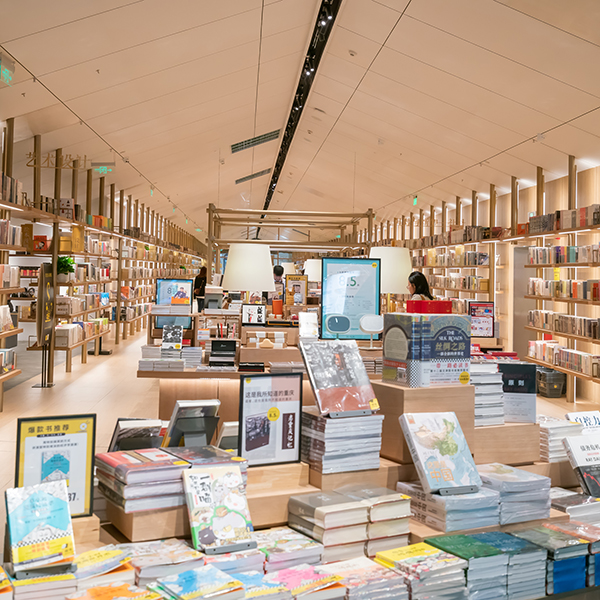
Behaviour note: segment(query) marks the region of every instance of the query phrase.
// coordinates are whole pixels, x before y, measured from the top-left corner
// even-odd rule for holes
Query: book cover
[[[204,598],[208,598],[236,590],[243,589],[241,581],[229,575],[210,565],[206,565],[201,567],[166,577],[157,579],[157,582],[160,587],[181,600],[194,600]]]
[[[134,585],[117,582],[116,583],[100,586],[93,587],[81,592],[66,596],[65,600],[157,600],[161,600],[162,596],[158,593],[140,588]]]
[[[201,468],[195,467],[184,472],[184,486],[194,547],[198,549],[227,546],[251,540],[250,533],[253,529],[241,473],[237,465]]]
[[[155,481],[167,479],[176,479],[181,471],[190,467],[189,463],[160,449],[142,449],[134,451],[123,451],[97,454],[95,458],[97,469],[115,477],[124,483],[141,483],[147,481]]]
[[[270,582],[264,573],[256,571],[249,571],[235,574],[235,578],[241,582],[245,591],[245,598],[257,598],[275,595],[283,600],[292,599],[292,595],[286,586],[281,583],[274,582]]]
[[[478,558],[496,556],[504,554],[497,548],[468,535],[457,534],[455,535],[448,535],[425,539],[427,543],[467,561]]]
[[[159,438],[162,428],[162,421],[153,419],[139,419],[119,418],[116,423],[112,438],[108,448],[108,452],[112,452],[120,450],[120,446],[123,440],[131,440],[139,438],[148,442],[148,438]]]
[[[426,492],[434,492],[445,488],[471,486],[478,488],[481,486],[481,481],[465,438],[455,413],[405,413],[399,418],[401,427],[419,476],[421,484]]]
[[[569,535],[577,539],[586,540],[590,543],[600,542],[600,527],[593,525],[576,521],[569,522],[545,523],[542,526],[549,529]]]
[[[587,553],[588,540],[581,538],[575,538],[571,535],[541,526],[533,528],[511,531],[511,535],[524,539],[545,549],[549,552],[550,557],[556,559],[560,559],[561,551],[575,547],[580,547],[581,553]]]
[[[233,464],[239,466],[243,474],[247,470],[248,461],[244,458],[239,457],[232,453],[214,446],[202,446],[200,447],[170,447],[165,449],[166,452],[177,458],[185,461],[189,463],[194,467],[224,465]]]
[[[364,364],[355,340],[302,340],[299,346],[321,414],[340,413],[351,411],[377,410],[379,407]]]
[[[278,527],[272,529],[256,531],[251,534],[253,539],[257,544],[257,548],[264,553],[267,561],[283,561],[292,556],[307,555],[313,555],[318,556],[322,555],[323,549],[323,545],[301,533],[294,530],[288,527]]]
[[[419,578],[426,578],[450,570],[465,570],[468,563],[463,559],[424,542],[398,548],[377,553],[375,561],[389,568],[396,568],[405,573],[409,573]]]
[[[600,411],[596,410],[594,411],[587,411],[571,412],[566,414],[565,417],[570,422],[581,424],[583,427],[581,434],[584,435],[596,435],[600,434]]]
[[[70,475],[71,457],[69,449],[62,449],[60,450],[46,450],[41,452],[41,483],[45,482],[63,479],[68,483]]]
[[[319,492],[290,496],[288,506],[289,513],[299,516],[325,529],[328,525],[328,515],[338,516],[345,521],[340,525],[363,523],[368,523],[368,507],[360,501],[335,492]]]
[[[550,490],[551,482],[550,478],[523,470],[518,468],[498,463],[491,463],[484,465],[478,465],[477,469],[484,484],[489,487],[500,492],[509,492],[513,490],[546,489]]]
[[[328,588],[340,582],[342,578],[338,576],[317,572],[316,567],[306,564],[303,564],[269,573],[265,577],[268,582],[282,585],[292,592],[292,596],[296,597]]]
[[[600,514],[600,498],[595,498],[586,494],[575,493],[552,499],[552,507],[562,512],[578,514],[582,512],[596,512]]]
[[[600,435],[593,435],[591,436],[570,436],[563,438],[563,444],[572,468],[573,468],[582,488],[583,492],[594,497],[600,497]]]
[[[179,325],[167,325],[163,325],[161,349],[168,349],[181,350],[183,343],[183,326]]]
[[[495,531],[493,532],[488,532],[473,534],[469,536],[479,541],[498,549],[502,552],[511,555],[542,552],[542,549],[537,545],[504,532]]]
[[[10,579],[7,574],[5,570],[0,566],[0,597],[3,595],[10,595],[12,599],[13,587]]]
[[[146,568],[161,565],[176,565],[189,562],[202,560],[204,555],[191,547],[184,541],[176,539],[168,539],[170,540],[135,544],[122,544],[118,546],[128,555],[132,556],[131,561],[132,566],[139,572]]]
[[[15,571],[35,568],[60,562],[72,562],[75,555],[74,541],[66,481],[58,480],[20,488],[10,488],[5,491],[5,496],[10,544],[11,558]]]
[[[113,545],[109,545],[100,548],[81,553],[75,558],[75,562],[77,569],[74,576],[79,580],[85,579],[110,572],[131,559],[123,550]]]

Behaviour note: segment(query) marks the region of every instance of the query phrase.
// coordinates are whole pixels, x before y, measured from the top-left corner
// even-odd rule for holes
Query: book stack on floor
[[[468,565],[466,573],[469,597],[481,600],[498,600],[506,597],[506,592],[508,572],[508,556],[496,548],[480,541],[471,536],[463,535],[448,535],[432,538],[427,538],[426,543],[467,561]]]
[[[360,501],[368,506],[367,540],[364,547],[364,553],[370,557],[375,557],[377,552],[407,545],[410,530],[409,523],[411,514],[410,497],[401,493],[395,492],[386,488],[366,485],[347,485],[335,491],[353,500]]]
[[[471,535],[475,539],[496,548],[507,556],[508,560],[506,595],[510,600],[532,600],[545,596],[547,553],[544,549],[534,544],[502,532],[487,532]]]
[[[443,496],[438,494],[425,492],[419,482],[406,483],[398,482],[396,490],[411,497],[411,509],[414,519],[434,529],[444,532],[450,532],[498,525],[500,515],[499,492],[482,487],[478,492],[468,494]]]
[[[426,543],[419,543],[404,547],[378,553],[375,560],[383,566],[394,570],[403,576],[409,591],[411,600],[447,599],[452,600],[468,599],[469,595],[466,587],[465,572],[467,565],[466,561],[456,556],[445,552]]]
[[[547,519],[550,515],[550,492],[551,482],[550,478],[509,466],[495,463],[484,465],[478,465],[477,469],[485,487],[492,489],[500,493],[500,524],[503,525],[541,519]]]
[[[312,468],[325,474],[375,469],[380,467],[380,453],[382,441],[383,415],[376,414],[333,419],[319,414],[319,410],[314,407],[304,407],[302,417],[302,460],[308,463]]]
[[[582,425],[553,417],[542,415],[538,415],[538,421],[540,428],[540,457],[542,462],[552,463],[557,462],[567,461],[568,459],[566,451],[562,441],[565,437],[578,436],[582,434]]]
[[[475,388],[475,427],[497,425],[504,425],[504,419],[503,382],[502,374],[499,370],[496,362],[487,360],[480,362],[472,361],[470,369],[470,382]]]
[[[553,528],[545,526],[540,526],[534,528],[517,530],[510,533],[515,536],[535,544],[545,549],[548,554],[546,581],[546,592],[549,595],[586,588],[587,570],[587,557],[589,549],[587,540],[577,538]]]
[[[199,347],[187,346],[183,346],[181,353],[181,358],[183,359],[185,368],[191,368],[195,369],[202,364],[203,358],[203,348]]]
[[[340,560],[345,560],[364,556],[364,545],[368,538],[368,506],[364,503],[335,492],[316,492],[289,497],[288,511],[288,525],[324,545],[323,559],[325,563]]]
[[[287,527],[278,527],[265,530],[255,531],[251,535],[263,557],[264,563],[264,569],[266,573],[302,564],[316,565],[322,562],[324,548],[322,544],[297,531]]]
[[[402,576],[391,570],[380,565],[365,557],[359,558],[316,567],[316,572],[323,574],[337,575],[342,577],[341,584],[347,588],[347,600],[383,600],[387,599],[402,600],[408,600],[408,590]]]

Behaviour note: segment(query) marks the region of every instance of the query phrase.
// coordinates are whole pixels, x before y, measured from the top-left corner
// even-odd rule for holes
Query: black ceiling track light
[[[291,145],[317,71],[342,2],[342,0],[322,0],[303,67],[281,143],[267,191],[263,208],[266,211],[269,207],[278,181],[283,169],[287,155]],[[256,240],[259,236],[260,227],[256,233]]]

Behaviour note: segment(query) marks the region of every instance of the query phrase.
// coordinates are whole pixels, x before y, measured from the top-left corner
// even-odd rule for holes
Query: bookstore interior
[[[600,599],[600,190],[600,5],[592,0],[203,0],[120,0],[29,2],[5,3],[0,26],[0,473],[4,550],[0,573],[0,600],[171,600],[269,598],[276,600],[519,600]]]

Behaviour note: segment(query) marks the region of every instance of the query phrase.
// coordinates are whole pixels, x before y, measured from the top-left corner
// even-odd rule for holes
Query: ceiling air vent
[[[234,144],[231,147],[231,152],[234,153],[265,143],[271,141],[276,140],[279,136],[281,130],[279,129],[265,134]]]
[[[240,184],[248,181],[268,174],[271,172],[271,168],[269,168],[244,177],[236,180],[234,184]]]

